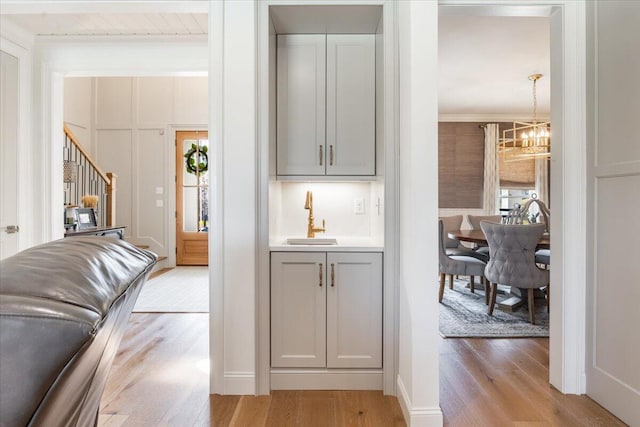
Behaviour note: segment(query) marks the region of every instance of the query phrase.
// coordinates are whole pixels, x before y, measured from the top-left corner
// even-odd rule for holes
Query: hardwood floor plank
[[[240,396],[234,395],[210,395],[206,402],[203,406],[196,420],[193,425],[195,427],[228,427],[235,412],[237,406],[240,400]]]
[[[230,427],[255,426],[263,426],[265,425],[271,401],[271,396],[242,396],[237,406],[234,414],[230,422]]]
[[[333,391],[303,391],[301,399],[300,409],[298,413],[296,425],[308,427],[332,427],[337,425],[336,420],[336,399]]]
[[[300,410],[302,391],[294,391],[282,390],[280,391],[272,391],[271,395],[272,397],[268,415],[265,425],[269,427],[285,427],[296,426],[298,414]]]

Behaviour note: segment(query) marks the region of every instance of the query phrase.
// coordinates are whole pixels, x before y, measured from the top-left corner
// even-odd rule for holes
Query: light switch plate
[[[364,213],[364,198],[355,198],[354,201],[354,214],[359,215],[365,214]]]
[[[163,201],[164,200],[160,199],[155,201],[156,203],[156,207],[163,207]]]
[[[156,194],[160,195],[163,194],[163,187],[156,187],[155,190],[155,194]]]

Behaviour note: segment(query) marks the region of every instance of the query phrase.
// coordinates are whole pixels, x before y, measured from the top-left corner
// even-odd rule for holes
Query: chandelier
[[[537,103],[536,84],[543,74],[533,74],[528,77],[533,83],[533,118],[532,122],[526,122],[514,121],[511,128],[503,129],[502,136],[499,142],[499,154],[503,157],[505,161],[511,161],[524,160],[537,157],[550,157],[550,122],[545,122],[539,123],[537,119]]]

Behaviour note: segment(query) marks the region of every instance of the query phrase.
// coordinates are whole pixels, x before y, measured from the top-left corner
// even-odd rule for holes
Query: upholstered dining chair
[[[502,223],[502,216],[500,215],[476,216],[478,215],[467,215],[467,219],[472,229],[477,230],[481,230],[480,223],[482,221],[486,221],[496,223]],[[479,246],[475,248],[477,252],[489,256],[489,250],[488,246]]]
[[[459,275],[470,276],[470,289],[473,294],[475,285],[474,276],[480,276],[484,283],[484,271],[486,266],[485,262],[475,257],[460,255],[447,255],[446,250],[446,236],[443,221],[439,219],[439,266],[440,276],[439,303],[443,299],[446,275],[449,275],[449,283],[450,289],[453,289],[454,280],[453,275]],[[485,282],[485,303],[488,303],[488,286]]]
[[[463,219],[462,215],[439,217],[443,224],[444,228],[445,251],[447,255],[454,256],[468,256],[477,258],[485,262],[488,260],[488,255],[477,252],[471,248],[463,246],[458,239],[448,237],[447,232],[455,230],[459,230],[461,227]]]
[[[530,323],[535,325],[534,298],[534,289],[549,286],[549,272],[538,267],[535,261],[535,255],[536,247],[545,229],[545,224],[524,225],[520,224],[499,224],[482,221],[480,225],[487,238],[490,252],[490,258],[485,269],[485,277],[489,280],[491,288],[490,302],[488,313],[492,316],[495,305],[498,284],[507,285],[528,290],[528,306]]]

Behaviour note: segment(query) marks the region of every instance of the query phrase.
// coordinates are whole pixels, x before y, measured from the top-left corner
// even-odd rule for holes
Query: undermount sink
[[[336,245],[338,241],[334,238],[288,238],[286,243],[290,245]]]

